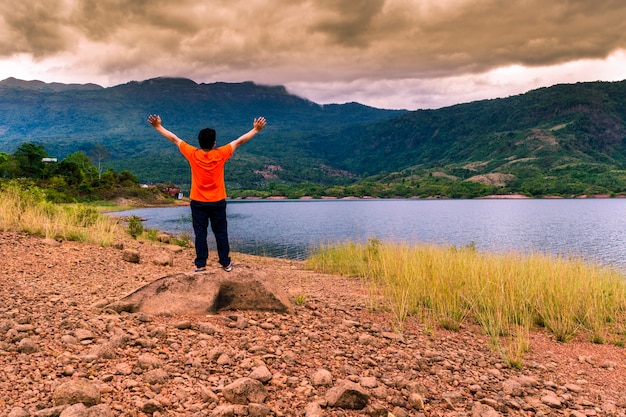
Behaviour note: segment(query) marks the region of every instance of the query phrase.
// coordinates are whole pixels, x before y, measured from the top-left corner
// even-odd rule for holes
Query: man
[[[226,192],[224,180],[224,164],[238,147],[251,139],[266,126],[266,121],[264,117],[254,119],[252,129],[235,140],[224,146],[216,147],[216,131],[207,127],[199,132],[198,138],[200,149],[190,145],[162,126],[161,118],[157,115],[149,115],[148,122],[167,139],[178,147],[180,151],[190,164],[192,178],[190,195],[191,203],[192,221],[195,237],[196,256],[195,260],[196,272],[205,271],[208,256],[207,233],[209,222],[216,241],[217,250],[220,264],[225,271],[230,272],[233,267],[229,254],[230,250],[228,238],[226,212]]]

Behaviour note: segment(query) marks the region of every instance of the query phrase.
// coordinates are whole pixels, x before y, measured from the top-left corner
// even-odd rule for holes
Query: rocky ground
[[[7,232],[0,234],[0,416],[309,416],[443,416],[552,415],[579,416],[626,415],[626,349],[611,345],[593,345],[582,340],[560,345],[541,332],[534,333],[522,370],[508,368],[478,329],[469,326],[456,333],[438,329],[426,332],[416,320],[409,320],[403,335],[393,333],[387,314],[368,311],[367,290],[359,280],[318,274],[305,270],[300,262],[234,254],[235,267],[257,268],[266,271],[292,296],[304,303],[295,305],[291,314],[244,311],[185,317],[166,317],[113,312],[105,306],[159,277],[192,270],[193,251],[155,243],[125,242],[123,247],[140,252],[138,264],[123,259],[124,249],[71,242],[59,242]]]

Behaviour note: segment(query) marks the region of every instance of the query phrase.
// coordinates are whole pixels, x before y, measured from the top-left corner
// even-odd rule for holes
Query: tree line
[[[131,171],[123,170],[117,172],[110,168],[104,169],[103,162],[107,157],[108,152],[103,145],[95,145],[90,152],[77,151],[60,160],[49,155],[44,146],[28,142],[21,144],[13,154],[0,152],[0,180],[5,181],[14,180],[37,186],[46,190],[48,200],[61,203],[82,202],[113,199],[117,197],[130,197],[150,200],[156,198],[160,187],[142,188],[139,180]]]

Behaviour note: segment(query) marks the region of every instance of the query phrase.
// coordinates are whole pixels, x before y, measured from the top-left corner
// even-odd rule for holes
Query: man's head
[[[209,128],[205,128],[200,131],[198,135],[198,141],[201,149],[206,150],[210,150],[214,148],[216,141],[216,133],[214,129]]]

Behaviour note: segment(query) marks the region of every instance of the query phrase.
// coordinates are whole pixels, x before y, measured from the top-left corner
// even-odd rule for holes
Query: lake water
[[[229,201],[227,211],[232,251],[301,260],[319,245],[348,241],[363,242],[370,238],[378,238],[383,241],[440,244],[462,246],[470,244],[487,251],[536,251],[558,255],[573,255],[626,270],[626,199],[471,200],[362,200]],[[116,214],[146,217],[145,227],[177,234],[185,231],[193,235],[189,207],[132,209]],[[209,246],[215,243],[209,230]]]

